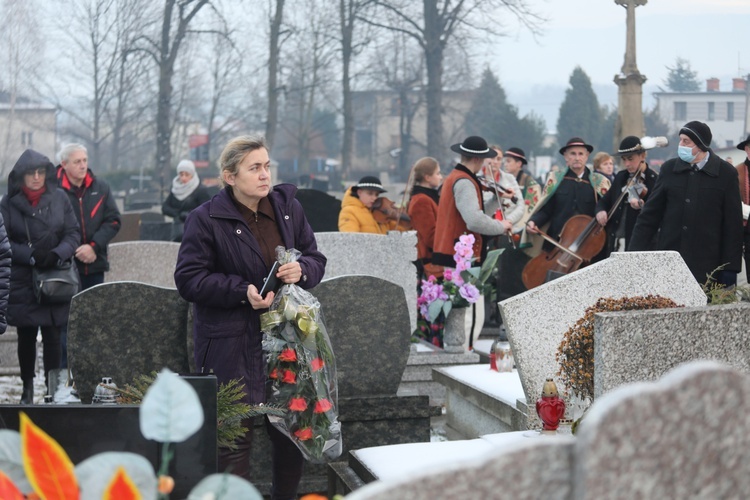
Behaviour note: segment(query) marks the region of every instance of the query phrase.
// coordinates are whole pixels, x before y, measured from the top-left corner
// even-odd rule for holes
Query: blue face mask
[[[696,156],[691,153],[693,148],[685,146],[678,146],[678,154],[679,158],[688,163],[692,163],[695,160]]]

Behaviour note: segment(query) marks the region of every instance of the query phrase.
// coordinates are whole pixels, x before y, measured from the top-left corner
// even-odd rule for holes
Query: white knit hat
[[[191,160],[183,159],[178,163],[177,168],[177,173],[183,172],[187,172],[194,176],[196,173],[195,165]]]

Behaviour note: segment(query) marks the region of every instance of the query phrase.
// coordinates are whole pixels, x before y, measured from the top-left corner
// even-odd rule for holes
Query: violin
[[[493,192],[502,192],[506,194],[514,194],[510,199],[510,201],[514,204],[518,203],[518,199],[515,195],[513,190],[503,187],[499,183],[487,178],[483,176],[477,176],[478,179],[483,190]]]
[[[387,224],[392,221],[396,222],[395,230],[412,230],[411,220],[409,216],[397,208],[395,202],[385,197],[378,197],[373,204],[371,210],[376,221],[380,224]]]

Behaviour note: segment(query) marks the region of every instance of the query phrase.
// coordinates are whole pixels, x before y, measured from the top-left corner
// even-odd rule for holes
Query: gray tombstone
[[[374,482],[347,495],[347,500],[365,500],[387,498],[422,500],[437,498],[539,498],[589,500],[607,498],[659,499],[664,498],[746,498],[750,488],[750,477],[747,473],[747,451],[750,447],[750,376],[713,361],[697,361],[679,367],[658,381],[626,385],[616,389],[594,402],[580,426],[576,436],[539,436],[487,453],[478,453],[474,460],[452,460],[411,476],[406,475]],[[382,453],[381,460],[401,460],[396,446],[392,454]]]
[[[110,269],[105,275],[105,282],[130,281],[136,281],[162,287],[175,288],[174,273],[180,244],[174,242],[152,241],[134,241],[132,242],[123,242],[109,245],[108,250]]]
[[[312,292],[319,300],[336,358],[339,397],[361,397],[381,395],[395,396],[410,353],[410,338],[409,315],[403,290],[400,286],[372,276],[343,276],[321,282]]]
[[[566,331],[578,321],[588,307],[594,305],[599,298],[620,298],[653,294],[670,298],[680,305],[699,306],[706,304],[706,297],[678,252],[639,252],[615,253],[609,258],[498,303],[509,338],[527,402],[531,405],[539,397],[546,377],[556,377],[559,367],[555,355]],[[556,378],[559,390],[564,390],[562,382]]]
[[[111,377],[120,388],[127,383],[132,383],[137,376],[161,370],[164,366],[177,373],[189,373],[187,340],[188,334],[188,303],[181,298],[176,290],[131,282],[118,282],[101,284],[81,292],[72,299],[68,327],[68,351],[69,363],[81,401],[85,403],[90,402],[96,386],[103,377]]]
[[[750,315],[750,304],[742,303],[729,305],[619,312],[615,313],[598,313],[595,318],[594,345],[594,392],[595,398],[621,385],[628,383],[655,380],[681,363],[699,359],[710,359],[722,361],[739,370],[750,374],[750,359],[748,355],[748,319]]]

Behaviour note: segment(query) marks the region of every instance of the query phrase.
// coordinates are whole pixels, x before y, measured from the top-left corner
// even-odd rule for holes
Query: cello
[[[606,230],[597,221],[594,217],[580,214],[572,217],[566,222],[561,232],[559,242],[538,229],[540,235],[555,246],[553,250],[541,253],[529,261],[524,268],[521,279],[528,290],[533,288],[562,275],[571,273],[588,263],[602,250],[607,240]],[[642,168],[642,165],[630,179],[620,195],[607,214],[607,220],[610,220],[615,211],[637,181]]]

